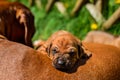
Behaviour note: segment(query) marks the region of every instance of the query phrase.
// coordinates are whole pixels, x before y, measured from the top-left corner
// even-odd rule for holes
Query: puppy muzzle
[[[53,62],[53,66],[57,69],[62,70],[67,70],[73,67],[73,64],[71,60],[64,57],[60,57],[56,58]]]

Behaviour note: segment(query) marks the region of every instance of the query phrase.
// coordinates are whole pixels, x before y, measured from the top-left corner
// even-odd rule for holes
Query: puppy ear
[[[78,58],[79,60],[84,52],[82,48],[82,42],[76,37],[74,37],[75,41],[76,46],[77,44],[78,54]]]
[[[79,59],[84,58],[82,59],[87,59],[92,56],[92,53],[85,48],[82,44],[82,42],[78,39],[76,39],[77,41],[78,53]]]
[[[77,45],[78,49],[78,55],[80,59],[83,55],[84,53],[84,51],[82,47],[82,43],[78,43]]]
[[[82,44],[81,42],[81,47],[77,48],[79,49],[78,55],[79,53],[79,58],[85,59],[89,59],[92,55],[92,52],[91,52],[85,48]]]
[[[50,51],[52,44],[51,42],[49,45],[47,45],[46,51],[48,55],[49,57],[50,55]]]

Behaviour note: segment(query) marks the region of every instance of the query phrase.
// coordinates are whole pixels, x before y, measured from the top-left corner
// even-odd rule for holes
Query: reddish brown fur
[[[35,31],[34,24],[34,17],[29,9],[20,3],[16,2],[12,2],[0,1],[0,34],[3,35],[9,39],[9,40],[22,43],[29,46],[33,46],[32,45],[31,39]]]
[[[67,70],[65,69],[71,69],[76,63],[76,62],[84,56],[85,57],[90,57],[86,55],[91,53],[90,52],[86,54],[86,52],[85,54],[82,48],[83,48],[81,41],[70,33],[66,31],[62,30],[61,30],[59,31],[58,31],[52,34],[52,36],[50,36],[50,37],[47,41],[43,43],[43,46],[42,44],[41,46],[42,42],[39,43],[41,45],[40,48],[39,47],[37,51],[41,51],[40,52],[42,51],[44,53],[46,52],[49,57],[50,57],[52,61],[51,65],[52,63],[55,68],[63,69]]]
[[[0,80],[120,80],[120,51],[118,48],[111,46],[99,44],[84,43],[84,45],[88,50],[92,51],[92,57],[85,62],[87,63],[82,64],[76,69],[72,72],[71,71],[67,72],[63,72],[56,69],[51,65],[51,60],[47,57],[39,52],[39,53],[34,50],[33,49],[18,43],[12,42],[4,39],[0,39]]]
[[[61,38],[61,36],[67,37],[67,36],[71,38],[73,40],[71,41],[76,41],[76,44],[77,42],[80,46],[81,45],[81,41],[79,40],[77,39],[79,38],[77,38],[71,34],[69,32],[63,30],[59,31],[58,31],[53,34],[49,37],[47,41],[43,41],[39,40],[41,41],[38,40],[37,44],[35,44],[35,47],[41,46],[36,50],[39,51],[45,51],[45,47],[46,49],[53,41],[54,40],[57,38],[57,39],[60,38]],[[74,37],[74,39],[72,38]],[[69,39],[69,41],[70,41],[70,40]],[[59,41],[58,40],[58,42],[59,42]]]

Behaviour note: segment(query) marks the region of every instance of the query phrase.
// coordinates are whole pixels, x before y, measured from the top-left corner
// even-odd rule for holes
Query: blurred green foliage
[[[33,41],[38,39],[42,39],[45,40],[54,32],[58,30],[66,30],[72,33],[81,39],[83,39],[88,32],[92,30],[90,26],[91,26],[92,23],[96,23],[89,13],[85,7],[84,7],[80,10],[78,14],[80,15],[73,17],[68,16],[70,15],[66,16],[62,15],[57,9],[55,5],[53,6],[51,11],[48,13],[45,12],[45,6],[47,2],[47,0],[41,0],[42,2],[42,6],[40,10],[36,5],[30,7],[28,1],[29,0],[19,0],[20,2],[24,4],[28,7],[30,8],[33,13],[35,17],[35,20],[36,32],[33,38]],[[110,17],[115,10],[119,7],[119,4],[115,4],[115,1],[114,0],[110,0],[109,3],[108,10],[106,10],[108,14],[104,16],[106,19],[106,16]],[[59,0],[63,2],[66,8],[68,13],[70,13],[73,8],[73,7],[75,4],[76,0]],[[120,22],[117,22],[117,23],[113,25],[110,29],[106,30],[106,31],[111,33],[115,35],[120,35]],[[99,26],[98,30],[102,29]],[[11,1],[16,1],[14,0],[13,0]]]

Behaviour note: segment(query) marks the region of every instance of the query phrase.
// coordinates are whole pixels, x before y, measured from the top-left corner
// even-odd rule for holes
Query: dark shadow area
[[[78,60],[73,68],[68,70],[64,69],[60,70],[62,69],[57,69],[59,70],[70,74],[76,72],[78,68],[79,67],[86,64],[87,60],[91,59],[89,58],[92,57],[92,53],[91,55],[84,54],[81,59]]]

